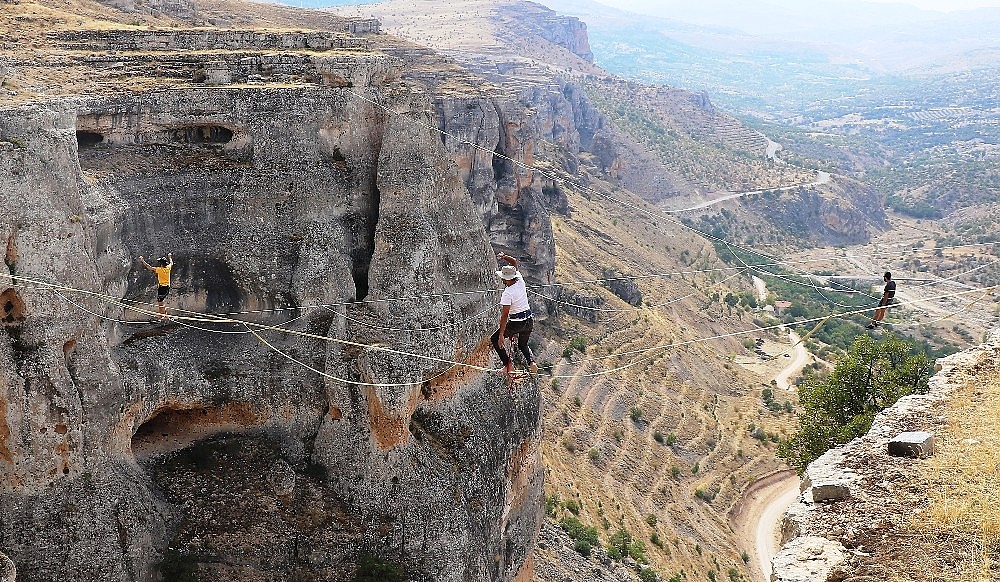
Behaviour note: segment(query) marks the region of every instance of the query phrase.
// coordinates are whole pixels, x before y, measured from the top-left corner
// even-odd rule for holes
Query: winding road
[[[781,520],[785,512],[798,496],[800,481],[794,470],[788,469],[763,476],[752,483],[744,493],[743,498],[729,515],[746,551],[752,558],[756,580],[768,582],[771,575],[771,561],[779,549]],[[789,339],[793,345],[792,352],[794,356],[791,362],[774,377],[775,383],[780,390],[787,390],[791,388],[790,380],[808,364],[810,355],[795,332],[789,331]]]
[[[802,187],[812,187],[828,183],[831,178],[831,174],[827,172],[818,171],[816,180],[805,184],[800,184],[769,189],[752,190],[748,191],[730,193],[720,192],[721,196],[683,209],[666,210],[666,212],[673,214],[704,209],[717,204],[752,194],[758,194],[768,191],[777,191],[781,192],[796,189]]]

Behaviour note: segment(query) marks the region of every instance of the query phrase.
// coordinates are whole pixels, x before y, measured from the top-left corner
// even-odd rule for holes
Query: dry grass
[[[949,580],[976,582],[997,580],[1000,573],[1000,458],[1000,371],[995,370],[970,376],[948,405],[949,426],[938,438],[936,455],[921,469],[930,485],[928,508],[913,520],[912,527],[917,535],[930,536],[944,542],[946,551],[941,553],[951,557],[954,563],[947,575]],[[919,561],[917,571],[935,576],[944,574],[935,567],[942,557],[938,555],[929,560]]]

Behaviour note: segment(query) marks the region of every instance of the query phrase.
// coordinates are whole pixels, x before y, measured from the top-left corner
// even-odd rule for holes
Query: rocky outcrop
[[[504,10],[497,15],[504,25],[518,29],[518,36],[536,35],[549,42],[565,49],[580,58],[590,63],[594,61],[594,55],[590,48],[586,24],[577,18],[560,14],[540,4],[532,2],[516,2],[504,6]]]
[[[1000,332],[993,331],[982,346],[939,360],[940,371],[931,378],[928,394],[905,396],[894,405],[877,415],[869,432],[863,437],[829,451],[809,465],[802,483],[802,495],[787,511],[782,524],[782,549],[773,561],[773,581],[795,580],[822,582],[845,579],[866,573],[863,557],[871,554],[875,545],[887,543],[885,535],[889,530],[904,528],[913,507],[913,484],[895,490],[894,480],[912,471],[913,458],[889,455],[889,442],[902,432],[935,428],[944,420],[936,407],[947,398],[963,372],[996,365],[996,356],[1000,351]]]
[[[0,582],[15,582],[17,573],[14,563],[5,555],[0,552]]]
[[[188,20],[194,20],[198,15],[198,11],[193,0],[98,0],[108,6],[127,13],[137,13],[146,14],[157,17],[168,16]]]
[[[8,245],[0,284],[18,310],[0,330],[0,538],[19,567],[20,580],[281,579],[341,580],[372,569],[403,572],[413,580],[528,580],[542,499],[538,389],[529,382],[510,397],[498,378],[448,362],[490,366],[488,307],[496,298],[477,291],[495,286],[493,251],[476,205],[432,123],[430,100],[397,83],[399,61],[379,55],[311,57],[304,71],[332,71],[347,83],[179,88],[33,103],[0,111],[0,235]],[[265,328],[222,323],[211,316],[152,326],[129,322],[149,318],[154,281],[134,260],[173,251],[175,260],[170,305],[176,315],[235,313]],[[399,114],[391,114],[344,89],[348,83]]]

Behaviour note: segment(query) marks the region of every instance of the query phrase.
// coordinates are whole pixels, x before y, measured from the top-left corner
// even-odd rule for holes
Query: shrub
[[[377,556],[371,555],[365,555],[360,559],[354,582],[401,582],[406,579],[406,573],[403,567],[398,564]]]
[[[596,528],[583,524],[577,517],[570,516],[563,518],[560,522],[560,526],[574,541],[574,549],[585,556],[589,556],[590,552],[593,547],[600,547]]]
[[[554,518],[556,514],[556,511],[560,505],[560,499],[558,494],[553,494],[546,497],[545,502],[546,507],[545,511],[547,516]]]
[[[656,526],[657,522],[657,518],[655,514],[648,514],[645,519],[645,520],[649,526],[654,527]]]
[[[565,501],[563,505],[569,511],[575,515],[578,515],[581,509],[581,504],[577,501],[573,499],[570,499]]]
[[[640,571],[639,576],[639,582],[658,582],[659,578],[655,571],[650,568],[645,568]]]
[[[697,462],[691,467],[691,472],[692,474],[696,474],[699,472],[700,468],[700,464],[701,463]]]
[[[708,579],[712,582],[716,582],[717,580],[716,575],[714,570],[709,570],[707,574]]]
[[[576,453],[576,445],[573,440],[566,438],[563,443],[568,452],[572,453]]]
[[[630,557],[640,564],[647,564],[648,560],[645,554],[645,544],[640,540],[634,538],[625,528],[621,528],[608,539],[608,555],[612,560],[623,561],[626,557]]]
[[[744,550],[741,554],[741,558],[744,564],[748,564],[750,560],[750,558],[749,554],[745,551]]]
[[[742,580],[742,576],[740,572],[734,567],[729,567],[727,574],[731,582],[739,582]]]
[[[665,441],[664,435],[659,431],[658,430],[654,432],[653,437],[655,441],[661,444],[663,444]]]
[[[596,449],[591,449],[588,454],[589,459],[593,462],[597,462],[600,458],[600,454],[598,450]]]
[[[675,479],[679,478],[681,471],[679,467],[675,465],[670,468],[672,477]]]
[[[678,441],[678,437],[673,433],[669,433],[666,437],[665,442],[668,446],[674,446]]]
[[[657,532],[653,532],[650,536],[650,542],[662,550],[664,548],[664,544],[662,540],[659,536]]]
[[[585,352],[588,342],[587,337],[578,336],[571,339],[569,343],[568,347],[572,350],[578,351],[582,353]]]
[[[635,422],[640,422],[643,418],[643,413],[640,407],[632,407],[630,411],[630,415],[631,419]]]
[[[582,402],[579,396],[574,396],[573,400],[573,404],[578,407],[580,407],[582,403]]]
[[[539,369],[543,372],[551,376],[554,372],[554,363],[550,360],[545,360],[539,365]]]

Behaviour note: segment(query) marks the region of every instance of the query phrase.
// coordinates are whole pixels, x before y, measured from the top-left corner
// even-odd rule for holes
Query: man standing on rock
[[[887,271],[884,275],[885,286],[882,297],[880,301],[873,317],[870,323],[866,328],[873,329],[884,319],[886,313],[886,309],[891,303],[896,291],[896,282],[891,280],[891,273]]]
[[[496,272],[505,285],[500,301],[501,309],[499,328],[491,337],[492,344],[504,365],[503,371],[510,377],[513,371],[511,358],[501,343],[508,338],[517,335],[519,349],[524,356],[532,374],[537,373],[537,365],[534,361],[528,342],[533,326],[533,321],[524,281],[521,274],[517,269],[517,259],[500,252],[497,259],[509,263]]]
[[[168,253],[166,257],[161,257],[158,261],[158,266],[154,267],[147,263],[142,255],[138,259],[146,269],[156,274],[158,283],[157,303],[161,319],[166,317],[166,311],[163,303],[169,292],[170,288],[171,271],[173,264],[172,253]]]

